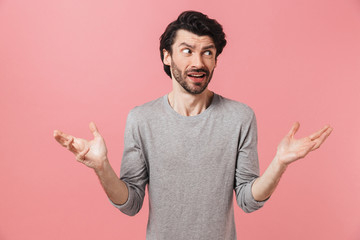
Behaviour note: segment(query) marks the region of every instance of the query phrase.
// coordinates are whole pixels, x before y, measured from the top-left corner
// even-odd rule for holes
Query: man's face
[[[206,89],[212,77],[214,69],[216,66],[216,50],[214,42],[210,36],[199,36],[188,31],[180,29],[177,32],[172,48],[172,54],[165,50],[164,51],[164,64],[170,66],[173,80],[174,78],[188,93],[195,94],[200,94]]]

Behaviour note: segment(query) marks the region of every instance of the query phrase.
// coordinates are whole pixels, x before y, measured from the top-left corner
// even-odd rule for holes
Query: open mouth
[[[192,81],[198,83],[203,82],[207,75],[207,72],[203,70],[200,70],[196,71],[192,70],[187,73],[188,78]]]
[[[189,77],[196,78],[202,78],[206,76],[206,74],[188,74]]]

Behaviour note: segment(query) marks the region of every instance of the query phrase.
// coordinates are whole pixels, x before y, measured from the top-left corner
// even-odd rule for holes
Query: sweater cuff
[[[128,189],[128,197],[127,201],[123,204],[117,204],[113,202],[110,198],[108,198],[111,204],[115,207],[120,210],[123,210],[129,208],[130,202],[132,201],[132,197],[133,198],[131,193],[130,193],[128,184],[125,182],[126,185]]]
[[[252,192],[252,186],[256,179],[254,179],[245,187],[247,188],[246,191],[248,194],[246,194],[246,201],[244,201],[252,207],[250,208],[257,209],[261,208],[270,197],[270,196],[266,199],[262,201],[258,201],[254,199]]]

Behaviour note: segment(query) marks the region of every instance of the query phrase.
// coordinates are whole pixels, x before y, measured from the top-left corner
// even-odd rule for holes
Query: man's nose
[[[193,56],[192,63],[192,67],[199,69],[204,67],[204,64],[202,56],[199,54],[194,54]]]

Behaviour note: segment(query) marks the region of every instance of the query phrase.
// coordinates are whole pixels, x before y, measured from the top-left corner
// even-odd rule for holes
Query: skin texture
[[[168,95],[168,100],[173,109],[178,113],[185,116],[193,116],[201,113],[210,105],[213,96],[213,92],[209,91],[207,87],[216,66],[216,60],[215,55],[216,51],[215,46],[210,36],[199,36],[185,30],[178,30],[172,49],[172,54],[164,49],[164,64],[169,65],[172,72],[172,77],[173,89]],[[94,137],[91,141],[75,137],[57,130],[54,131],[54,138],[64,147],[71,151],[75,156],[76,160],[93,169],[97,175],[107,195],[114,203],[121,204],[125,203],[128,197],[128,190],[125,183],[120,180],[110,165],[107,156],[107,150],[105,142],[94,123],[92,121],[89,126]],[[328,124],[318,131],[304,138],[296,139],[294,134],[298,131],[300,124],[295,122],[288,134],[282,140],[278,145],[275,157],[262,176],[256,179],[252,187],[252,193],[255,200],[262,201],[268,198],[272,194],[286,169],[290,164],[304,157],[309,153],[319,148],[333,130]],[[205,74],[203,79],[192,78],[189,74]]]

